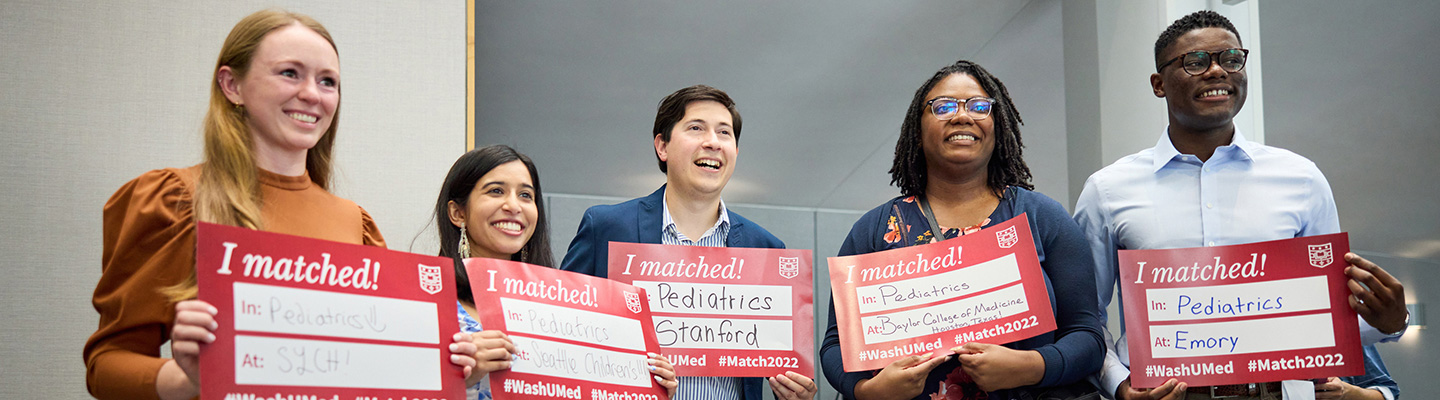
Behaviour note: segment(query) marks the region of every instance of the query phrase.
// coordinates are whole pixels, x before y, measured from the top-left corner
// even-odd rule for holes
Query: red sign
[[[393,251],[378,247],[340,243],[201,222],[197,229],[197,271],[199,298],[218,308],[216,341],[203,347],[200,356],[202,399],[225,399],[233,396],[343,398],[367,397],[464,399],[463,370],[449,362],[451,336],[459,330],[451,259]]]
[[[845,371],[880,370],[897,358],[935,351],[946,353],[951,348],[971,342],[1001,344],[1029,338],[1056,329],[1045,278],[1039,263],[1026,215],[1022,214],[1010,220],[975,233],[926,245],[908,247],[860,255],[828,258],[830,274]]]
[[[1174,377],[1193,386],[1219,385],[1358,375],[1365,372],[1356,314],[1348,305],[1344,255],[1348,250],[1348,234],[1343,233],[1229,246],[1155,250],[1120,250],[1118,256],[1133,387],[1152,388]]]
[[[490,373],[491,389],[495,399],[645,399],[656,400],[668,397],[666,391],[651,376],[646,353],[658,353],[660,349],[651,326],[650,310],[640,299],[644,294],[643,289],[606,279],[511,261],[471,257],[465,261],[482,327],[505,331],[518,350],[510,369]]]
[[[810,250],[686,246],[610,242],[609,278],[645,288],[648,294],[648,306],[654,313],[654,329],[664,353],[683,376],[767,377],[791,371],[814,377],[813,283]]]

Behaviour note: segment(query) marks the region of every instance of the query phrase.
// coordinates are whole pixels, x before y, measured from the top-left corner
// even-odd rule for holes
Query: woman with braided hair
[[[1096,392],[1085,379],[1100,368],[1105,350],[1095,292],[1093,261],[1079,228],[1060,204],[1032,190],[1031,175],[1022,157],[1021,118],[1004,84],[976,63],[962,60],[940,69],[916,91],[901,128],[890,173],[903,194],[869,211],[856,222],[841,248],[839,256],[857,255],[936,242],[971,233],[1023,214],[1027,215],[1046,282],[1058,329],[1031,338],[1001,345],[970,342],[946,351],[900,358],[878,371],[844,372],[833,303],[820,355],[827,380],[848,399],[925,399],[1048,398],[1039,395],[1067,397]]]

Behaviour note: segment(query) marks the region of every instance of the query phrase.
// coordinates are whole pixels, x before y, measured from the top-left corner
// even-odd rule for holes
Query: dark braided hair
[[[972,77],[978,82],[983,90],[996,100],[990,117],[994,119],[995,148],[988,165],[988,186],[999,196],[1003,196],[1004,189],[1009,185],[1033,191],[1032,176],[1022,157],[1022,144],[1019,127],[1023,122],[1004,84],[979,65],[964,59],[939,70],[916,91],[901,127],[890,172],[892,179],[891,184],[900,188],[903,196],[924,196],[927,176],[926,162],[921,140],[921,118],[925,116],[925,96],[942,80],[954,74],[960,74]]]
[[[1164,50],[1170,46],[1181,36],[1193,30],[1207,28],[1223,28],[1233,33],[1239,42],[1240,35],[1234,25],[1224,16],[1216,12],[1208,10],[1200,10],[1176,20],[1165,30],[1161,34],[1155,43],[1154,54],[1157,65],[1164,61],[1161,57]]]

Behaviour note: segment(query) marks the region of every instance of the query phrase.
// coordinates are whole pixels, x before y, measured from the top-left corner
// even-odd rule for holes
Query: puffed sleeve
[[[363,228],[362,244],[372,246],[380,247],[384,248],[387,247],[384,239],[380,232],[376,223],[368,212],[361,206],[360,211]]]
[[[110,198],[103,210],[102,274],[91,301],[99,314],[98,328],[88,340],[83,351],[87,369],[87,387],[91,395],[101,399],[157,399],[155,383],[159,369],[167,361],[159,356],[161,346],[166,342],[174,316],[172,303],[159,289],[181,284],[192,275],[194,263],[195,229],[191,190],[176,169],[150,171],[127,183]]]

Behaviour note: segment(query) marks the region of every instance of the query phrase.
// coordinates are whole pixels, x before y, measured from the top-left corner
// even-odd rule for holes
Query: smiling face
[[[268,33],[259,44],[245,76],[236,76],[229,66],[221,67],[218,78],[227,98],[234,104],[244,106],[246,123],[251,132],[257,158],[269,158],[276,154],[301,155],[315,145],[331,125],[339,100],[339,65],[337,52],[324,37],[299,23],[295,23]]]
[[[534,186],[528,169],[522,161],[516,160],[497,166],[479,179],[463,206],[453,201],[449,202],[449,214],[451,222],[457,226],[464,225],[470,240],[470,256],[503,259],[509,259],[521,250],[534,233],[538,215]]]
[[[928,107],[920,116],[921,145],[926,159],[926,168],[930,171],[955,165],[978,165],[983,172],[995,148],[995,138],[993,134],[994,116],[977,121],[964,112],[959,113],[949,120],[940,120],[935,117],[932,110]],[[990,97],[973,77],[958,73],[952,74],[938,82],[925,96],[926,101],[941,97],[948,97],[962,100],[977,97]]]
[[[1151,77],[1152,88],[1155,95],[1166,99],[1171,124],[1192,131],[1203,131],[1232,126],[1234,117],[1244,105],[1247,92],[1247,78],[1244,70],[1232,73],[1226,72],[1216,63],[1212,63],[1203,73],[1192,76],[1184,71],[1178,61],[1166,66]],[[1239,40],[1234,34],[1223,28],[1211,27],[1192,30],[1180,36],[1161,56],[1160,60],[1168,60],[1186,53],[1198,51],[1214,51],[1241,47]]]
[[[695,101],[686,105],[684,117],[672,127],[669,142],[664,141],[660,134],[654,137],[655,149],[660,160],[666,163],[667,189],[699,197],[718,196],[732,175],[738,154],[737,141],[733,131],[731,111],[717,101]]]

